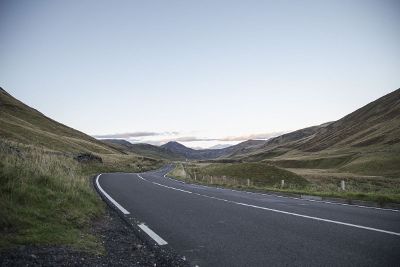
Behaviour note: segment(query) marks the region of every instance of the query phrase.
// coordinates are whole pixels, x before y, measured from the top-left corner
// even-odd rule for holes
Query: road
[[[142,222],[141,227],[151,237],[161,245],[167,244],[180,254],[186,257],[191,264],[201,266],[356,266],[400,266],[400,211],[344,205],[284,197],[268,194],[251,193],[183,183],[164,176],[172,166],[167,166],[159,170],[138,174],[127,174],[121,173],[103,174],[97,178],[98,185],[102,190],[127,217],[131,216]]]

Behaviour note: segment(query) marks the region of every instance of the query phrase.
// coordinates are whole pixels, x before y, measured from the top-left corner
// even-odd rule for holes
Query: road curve
[[[98,185],[119,208],[125,216],[131,216],[143,223],[138,226],[161,245],[168,244],[180,254],[186,257],[191,264],[201,266],[280,266],[284,265],[307,266],[400,266],[400,211],[358,207],[298,199],[265,194],[250,193],[218,188],[187,184],[164,177],[171,167],[168,166],[158,170],[139,174],[127,174],[123,173],[103,174],[97,178]]]

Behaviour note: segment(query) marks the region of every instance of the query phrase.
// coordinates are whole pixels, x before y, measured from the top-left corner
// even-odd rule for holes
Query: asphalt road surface
[[[166,245],[171,247],[178,253],[184,256],[192,265],[205,266],[382,266],[400,266],[400,212],[393,210],[327,203],[266,194],[251,193],[182,183],[164,176],[172,167],[166,167],[159,170],[138,174],[117,173],[100,175],[97,179],[98,185],[111,201],[127,216],[131,216],[142,222],[139,226],[161,246]]]

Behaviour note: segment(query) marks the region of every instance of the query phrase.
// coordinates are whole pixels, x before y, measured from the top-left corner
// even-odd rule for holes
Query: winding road
[[[165,175],[173,167],[167,166],[158,170],[139,174],[117,173],[99,175],[96,179],[96,184],[102,194],[126,216],[140,221],[139,227],[161,246],[168,245],[185,258],[194,266],[331,266],[400,266],[400,212],[396,210],[338,204],[280,196],[269,194],[254,193],[183,183],[169,178]]]

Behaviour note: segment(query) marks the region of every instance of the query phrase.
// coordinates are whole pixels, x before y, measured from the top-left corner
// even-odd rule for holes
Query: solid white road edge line
[[[129,214],[131,213],[124,208],[117,202],[108,194],[106,193],[100,185],[99,182],[99,177],[103,174],[99,174],[96,179],[96,182],[97,186],[104,196],[105,196],[125,215]]]
[[[235,204],[248,207],[265,210],[294,216],[310,219],[337,224],[342,225],[368,230],[384,233],[393,235],[400,236],[400,233],[370,227],[359,225],[348,223],[332,220],[311,216],[296,213],[288,212],[280,210],[263,207],[234,201],[219,198],[211,196],[201,194],[197,193],[193,193],[196,195],[222,201],[229,203]]]
[[[400,236],[400,233],[384,230],[376,228],[359,225],[348,223],[333,220],[327,219],[311,216],[295,213],[280,210],[263,207],[234,201],[229,200],[197,193],[180,189],[159,184],[160,183],[151,182],[153,184],[167,188],[186,192],[186,193],[191,192],[192,194],[212,199],[222,201],[233,204],[249,207],[264,210],[283,214],[295,216],[314,220],[319,221],[342,225],[372,231],[398,236]],[[142,177],[139,177],[143,180],[150,182]]]
[[[137,174],[138,177],[143,180],[157,185],[163,187],[179,191],[191,194],[193,192],[185,190],[181,189],[168,186],[161,184],[151,181],[148,180],[143,178],[140,174]]]
[[[193,192],[185,190],[172,187],[161,184],[155,182],[151,182],[154,184],[167,188],[183,192],[191,194]]]
[[[146,233],[159,245],[164,245],[168,244],[168,243],[153,231],[143,223],[139,224],[138,226]]]
[[[142,224],[138,224],[138,226],[152,238],[159,245],[164,245],[168,244],[168,243],[153,231],[143,223]],[[112,203],[126,215],[130,214],[131,213],[124,208],[117,202],[107,193],[105,191],[100,185],[99,182],[99,178],[101,175],[100,173],[96,178],[96,183],[99,189]],[[143,180],[147,181],[142,177],[138,174],[139,177]],[[177,189],[177,190],[186,192],[183,190]],[[159,184],[157,184],[161,186],[163,185]],[[187,192],[191,193],[192,192],[186,191]],[[170,187],[164,186],[168,188]],[[175,188],[170,188],[173,189]]]

